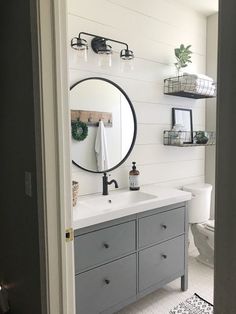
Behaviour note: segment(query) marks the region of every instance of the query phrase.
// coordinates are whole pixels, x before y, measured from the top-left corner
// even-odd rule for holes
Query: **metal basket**
[[[207,98],[212,98],[216,97],[216,83],[213,82],[209,80],[201,78],[194,78],[189,75],[181,75],[183,76],[178,76],[165,79],[164,82],[164,94],[184,97],[196,99]]]
[[[191,132],[185,131],[179,131],[165,130],[163,134],[163,139],[164,145],[175,146],[185,147],[188,146],[204,146],[215,145],[216,143],[216,133],[212,131],[195,131]]]

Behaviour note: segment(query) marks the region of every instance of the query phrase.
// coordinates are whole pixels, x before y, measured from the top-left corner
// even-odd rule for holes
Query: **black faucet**
[[[118,188],[118,184],[116,180],[114,180],[114,179],[109,182],[108,183],[108,178],[106,173],[104,173],[103,180],[103,195],[108,195],[108,185],[111,185],[113,182],[115,186],[115,188]]]

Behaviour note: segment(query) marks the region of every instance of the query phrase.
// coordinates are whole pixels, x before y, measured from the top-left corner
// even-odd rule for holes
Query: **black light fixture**
[[[103,68],[110,67],[111,67],[112,63],[111,55],[113,53],[111,45],[108,45],[106,39],[99,37],[94,37],[91,42],[91,46],[94,52],[98,54],[98,65]]]
[[[72,38],[71,43],[71,47],[79,52],[78,55],[79,57],[85,59],[83,60],[87,61],[87,56],[88,44],[86,40],[81,38],[80,39],[80,34],[79,37],[76,37]]]
[[[107,63],[110,67],[111,65],[112,46],[106,43],[109,41],[109,42],[113,42],[126,46],[126,48],[121,50],[120,53],[120,57],[122,60],[129,61],[133,59],[134,59],[134,55],[133,51],[129,50],[128,44],[127,43],[116,40],[109,38],[103,37],[93,34],[84,32],[80,32],[78,37],[76,37],[72,38],[71,43],[71,47],[74,49],[81,51],[85,51],[88,49],[88,45],[86,40],[81,38],[81,35],[84,35],[93,37],[92,41],[91,42],[91,46],[94,52],[98,54],[99,54],[99,64],[102,66],[103,63]]]
[[[124,60],[132,60],[134,57],[133,51],[132,51],[128,49],[125,49],[121,50],[120,54],[120,58]]]
[[[107,43],[105,38],[98,37],[94,37],[91,42],[91,46],[94,52],[100,54],[112,54],[112,47],[109,45]]]
[[[71,47],[76,50],[86,50],[88,49],[88,45],[86,40],[85,39],[81,39],[80,37],[81,36],[72,38],[71,43]]]

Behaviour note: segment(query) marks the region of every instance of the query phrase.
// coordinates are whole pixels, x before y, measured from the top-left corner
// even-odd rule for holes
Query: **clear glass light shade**
[[[78,49],[77,54],[78,59],[82,61],[82,60],[86,62],[87,62],[88,58],[88,52],[87,54],[88,50],[86,49],[81,49],[83,50],[79,50]]]
[[[126,73],[124,72],[129,72],[134,70],[134,63],[135,65],[134,59],[127,60],[121,59],[120,60],[120,71]]]
[[[112,66],[112,55],[113,54],[109,53],[98,52],[98,63],[99,67],[103,68],[105,68],[103,69],[108,68]]]
[[[87,55],[88,45],[86,40],[77,37],[73,37],[71,41],[71,47],[75,50],[77,51],[77,57],[81,60],[87,61]]]
[[[120,67],[122,72],[129,72],[133,70],[134,68],[134,56],[133,51],[132,51],[128,49],[122,49],[120,53],[121,67]]]

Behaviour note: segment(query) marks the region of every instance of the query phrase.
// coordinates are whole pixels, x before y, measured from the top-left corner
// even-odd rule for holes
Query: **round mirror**
[[[132,104],[126,93],[115,83],[107,79],[92,77],[80,81],[74,84],[70,90],[70,102],[72,134],[71,145],[71,151],[73,163],[79,167],[87,171],[97,173],[107,172],[113,170],[122,164],[127,158],[131,152],[135,142],[137,130],[137,125],[135,112]]]

